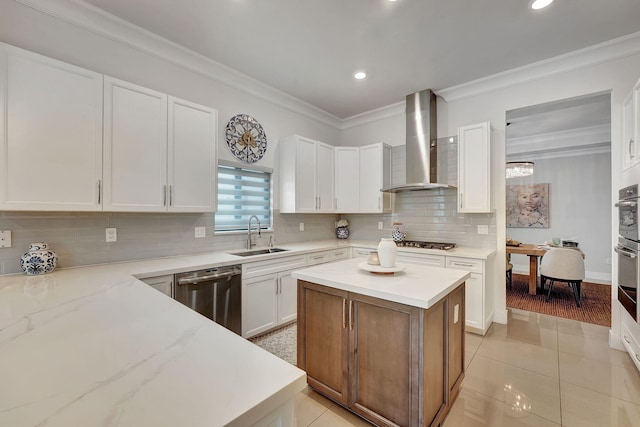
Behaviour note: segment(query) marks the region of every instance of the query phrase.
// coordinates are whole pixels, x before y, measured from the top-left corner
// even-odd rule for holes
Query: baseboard
[[[626,350],[623,344],[621,337],[615,334],[614,334],[612,329],[610,329],[609,332],[609,346],[610,348],[626,352]]]
[[[611,273],[595,272],[585,271],[585,282],[600,284],[611,285],[612,280]],[[518,266],[514,264],[513,271],[514,274],[529,275],[528,266],[523,268]]]

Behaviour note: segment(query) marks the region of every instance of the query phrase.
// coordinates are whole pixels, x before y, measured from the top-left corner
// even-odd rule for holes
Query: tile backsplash
[[[214,235],[214,214],[91,213],[65,212],[4,212],[0,213],[0,230],[12,230],[12,248],[0,248],[0,274],[20,273],[19,259],[32,242],[48,242],[57,254],[59,268],[192,254],[245,248],[247,233]],[[276,243],[297,242],[335,238],[334,223],[337,215],[329,214],[320,215],[286,214],[273,213],[273,224]],[[109,227],[116,227],[118,242],[105,243],[105,229]],[[203,238],[194,238],[194,227],[205,227],[207,236]],[[263,233],[263,238],[257,242],[259,246],[267,246],[271,233]],[[305,232],[299,232],[299,222],[305,223]]]

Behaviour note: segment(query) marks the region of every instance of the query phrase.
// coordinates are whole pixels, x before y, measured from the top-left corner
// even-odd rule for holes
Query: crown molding
[[[448,102],[493,91],[499,89],[548,76],[595,65],[609,61],[640,53],[640,31],[628,35],[554,57],[502,72],[455,86],[436,91],[437,95],[441,96]]]
[[[318,121],[339,130],[343,120],[320,109],[220,63],[105,12],[81,0],[13,0],[19,3],[84,30],[106,38],[128,47],[133,48],[233,88],[264,100],[278,106]]]
[[[506,137],[506,154],[508,158],[516,156],[526,155],[540,151],[550,152],[559,151],[570,151],[575,153],[579,152],[584,148],[592,146],[611,143],[611,130],[610,125],[599,125],[561,131],[517,138]],[[535,146],[535,150],[531,149]]]
[[[521,153],[506,156],[506,161],[533,161],[545,159],[552,159],[568,157],[576,157],[580,156],[611,153],[611,145],[608,143],[603,143],[601,144],[596,144],[592,145],[566,149],[562,148],[554,150],[550,150],[545,152],[541,151],[530,152],[527,154]]]
[[[362,113],[343,119],[342,122],[341,130],[347,129],[367,124],[373,122],[396,116],[405,114],[405,107],[406,103],[404,101],[382,107]]]

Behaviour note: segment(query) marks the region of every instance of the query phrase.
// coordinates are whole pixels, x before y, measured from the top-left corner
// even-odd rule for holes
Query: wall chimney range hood
[[[436,95],[428,89],[413,94],[407,95],[405,115],[406,121],[406,184],[397,185],[381,189],[382,192],[396,193],[406,191],[416,191],[443,188],[456,188],[447,184],[438,183],[437,156],[438,152],[437,141]]]

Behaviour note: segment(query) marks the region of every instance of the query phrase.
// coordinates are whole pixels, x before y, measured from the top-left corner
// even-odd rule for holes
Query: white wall
[[[535,159],[534,174],[526,177],[509,179],[506,185],[515,185],[545,183],[549,183],[549,228],[507,228],[506,232],[509,237],[525,243],[542,243],[556,237],[577,241],[585,256],[586,281],[602,283],[611,283],[611,264],[607,264],[607,260],[611,261],[611,204],[611,153],[578,155],[544,159]],[[525,255],[511,255],[515,273],[528,274],[529,258]]]
[[[265,86],[211,61],[193,54],[125,24],[113,21],[65,0],[24,0],[35,8],[13,0],[0,0],[0,41],[12,45],[214,108],[218,110],[218,156],[222,159],[234,160],[225,143],[225,125],[232,116],[243,112],[253,116],[263,125],[268,138],[268,151],[258,165],[274,168],[274,229],[278,243],[335,238],[334,215],[283,215],[278,212],[278,167],[275,154],[280,137],[296,133],[339,146],[340,140],[339,120],[310,106]],[[65,267],[243,248],[246,243],[246,235],[214,235],[213,214],[170,214],[46,212],[0,212],[0,229],[13,230],[13,248],[0,250],[0,274],[20,272],[19,259],[31,241],[48,241],[59,255],[59,267]],[[106,244],[104,237],[104,227],[118,227],[118,242]],[[194,239],[195,226],[206,227],[207,238]],[[298,222],[305,222],[305,232],[299,232]],[[267,245],[268,237],[260,245]],[[65,15],[65,19],[53,17]]]
[[[636,47],[633,53],[614,59],[589,62],[583,66],[579,66],[579,61],[573,55],[560,62],[559,67],[566,67],[564,72],[553,73],[547,63],[542,64],[539,70],[534,67],[523,73],[522,79],[504,87],[497,87],[475,94],[456,96],[454,90],[450,91],[451,98],[447,104],[447,120],[448,132],[453,132],[458,126],[488,120],[496,127],[493,159],[498,165],[505,162],[505,142],[504,135],[506,111],[527,106],[583,95],[607,91],[611,92],[612,115],[611,119],[612,133],[612,181],[611,195],[616,194],[621,181],[621,105],[624,98],[640,75],[640,55]],[[493,188],[497,203],[497,223],[500,228],[497,233],[498,263],[505,259],[503,243],[506,235],[505,218],[505,187],[504,168],[499,174],[493,174],[495,178]],[[620,321],[620,314],[617,296],[613,294],[617,287],[612,287],[612,333],[619,343]],[[504,277],[497,283],[496,302],[497,317],[505,307]],[[613,261],[612,278],[613,284],[617,279],[613,241],[608,243]],[[612,222],[609,226],[612,236],[617,236],[617,227]],[[612,218],[616,218],[616,212],[610,204]],[[535,78],[536,71],[540,73],[542,77]],[[572,67],[572,62],[576,62],[577,68]]]

